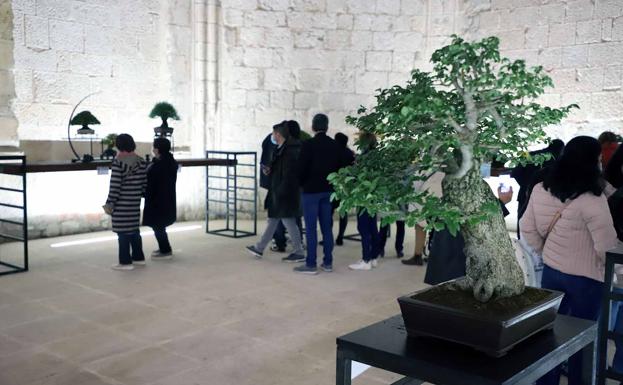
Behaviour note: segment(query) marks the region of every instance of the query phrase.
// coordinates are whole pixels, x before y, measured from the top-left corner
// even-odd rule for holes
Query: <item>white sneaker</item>
[[[371,260],[371,264],[372,268],[374,268],[378,267],[378,258],[376,258]]]
[[[354,270],[371,270],[372,268],[372,263],[370,262],[366,262],[362,260],[360,260],[360,261],[354,264],[348,265],[349,269]]]
[[[133,261],[133,265],[136,266],[146,266],[146,261],[144,260],[140,261]]]
[[[126,271],[133,270],[134,268],[133,264],[127,264],[123,265],[121,264],[117,264],[110,267],[114,270]]]

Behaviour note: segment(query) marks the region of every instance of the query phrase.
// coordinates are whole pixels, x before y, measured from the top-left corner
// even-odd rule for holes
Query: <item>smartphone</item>
[[[510,186],[503,182],[500,182],[499,185],[500,190],[502,193],[506,193],[510,191]]]

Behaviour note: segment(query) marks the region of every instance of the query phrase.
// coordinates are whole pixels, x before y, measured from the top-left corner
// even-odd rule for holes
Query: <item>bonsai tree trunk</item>
[[[466,269],[466,279],[460,283],[462,287],[471,289],[475,298],[482,302],[486,302],[493,297],[508,297],[522,293],[524,289],[524,280],[523,273],[516,259],[514,249],[507,231],[501,211],[499,215],[493,215],[487,220],[474,224],[465,223],[460,229],[465,241]],[[477,212],[484,203],[488,202],[499,203],[488,184],[482,179],[478,170],[473,168],[460,178],[449,176],[445,177],[442,184],[443,192],[443,199],[460,208],[468,215]]]
[[[168,128],[167,118],[163,117],[161,117],[162,121],[161,128]]]

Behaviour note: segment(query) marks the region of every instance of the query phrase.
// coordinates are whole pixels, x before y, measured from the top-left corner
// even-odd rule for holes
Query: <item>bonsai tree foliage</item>
[[[78,134],[94,134],[95,131],[87,126],[90,124],[97,125],[101,124],[99,120],[89,111],[86,110],[79,113],[72,118],[69,125],[81,125],[82,127],[78,130]]]
[[[117,135],[118,134],[112,133],[111,133],[101,140],[102,146],[106,146],[106,148],[102,153],[101,158],[113,158],[115,157],[117,152],[114,149],[116,141]]]
[[[150,118],[160,117],[162,119],[162,123],[160,127],[154,128],[155,133],[160,135],[165,134],[170,134],[173,132],[173,128],[169,128],[167,120],[170,118],[176,120],[180,120],[176,110],[170,103],[164,102],[158,102],[153,108],[149,115]]]
[[[355,165],[343,169],[329,177],[335,188],[334,198],[339,199],[342,213],[356,207],[362,207],[372,214],[380,213],[385,224],[402,218],[411,226],[425,219],[428,228],[439,230],[446,228],[454,235],[460,230],[465,240],[466,277],[457,284],[463,289],[471,289],[476,299],[485,303],[493,297],[509,297],[523,292],[524,280],[497,199],[478,171],[482,163],[496,158],[511,159],[514,163],[543,162],[545,157],[529,157],[528,145],[548,140],[542,127],[559,122],[575,105],[558,108],[544,107],[534,100],[553,84],[541,67],[527,68],[523,60],[512,61],[499,56],[499,38],[490,37],[477,42],[467,42],[454,35],[451,44],[435,51],[432,57],[433,69],[431,73],[414,70],[407,84],[377,91],[375,107],[369,110],[361,106],[356,117],[347,117],[347,121],[361,131],[375,134],[378,138],[377,148],[359,157]],[[419,187],[436,172],[445,172],[442,183],[443,197],[439,198]]]

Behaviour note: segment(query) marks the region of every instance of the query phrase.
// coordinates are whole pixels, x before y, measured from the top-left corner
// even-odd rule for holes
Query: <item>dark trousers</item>
[[[572,316],[594,321],[598,319],[600,308],[600,302],[602,291],[603,283],[586,277],[571,275],[563,273],[546,265],[544,265],[542,280],[541,284],[543,288],[560,291],[565,294],[559,308],[558,313]],[[568,365],[568,385],[578,385],[582,384],[582,357],[580,351],[569,358]],[[555,368],[542,377],[537,382],[538,385],[558,385],[560,380],[561,368],[560,367]]]
[[[361,237],[362,251],[362,259],[366,262],[377,258],[379,254],[380,250],[379,246],[380,242],[379,237],[379,233],[377,227],[377,220],[376,216],[372,217],[365,211],[361,211],[357,217],[357,226]]]
[[[287,240],[286,239],[286,229],[282,221],[280,221],[274,234],[273,238],[277,247],[281,249],[285,249]],[[303,239],[302,224],[302,217],[296,217],[296,223],[299,229],[300,233],[301,239]]]
[[[330,192],[325,192],[321,193],[304,193],[302,197],[306,230],[307,252],[306,265],[309,267],[317,267],[317,224],[319,221],[323,239],[323,249],[324,253],[323,264],[326,266],[332,266],[332,253],[334,245],[332,230],[332,218],[331,211]]]
[[[166,230],[166,227],[152,227],[156,239],[159,247],[159,251],[163,253],[167,253],[172,251],[172,249],[169,242],[168,237]]]
[[[405,221],[396,221],[396,227],[395,248],[397,252],[402,252],[404,243],[405,233]],[[389,233],[390,229],[390,225],[381,226],[379,231],[380,241],[379,250],[384,250]]]
[[[338,236],[336,237],[336,241],[343,241],[343,239],[348,222],[348,214],[344,214],[344,215],[339,217],[339,225]],[[332,201],[332,215],[333,215],[335,211],[339,206],[340,202],[338,201]]]
[[[136,261],[144,261],[145,259],[144,254],[142,248],[142,239],[139,230],[131,232],[117,233],[118,237],[119,253],[119,263],[123,265],[132,264],[133,260]]]

